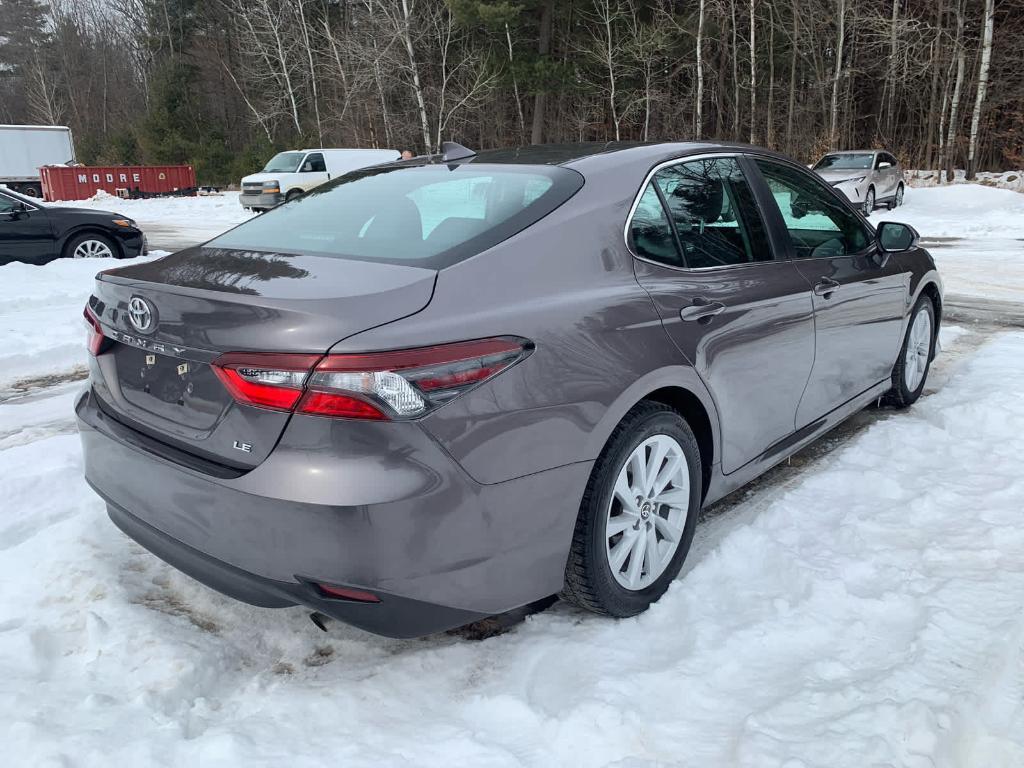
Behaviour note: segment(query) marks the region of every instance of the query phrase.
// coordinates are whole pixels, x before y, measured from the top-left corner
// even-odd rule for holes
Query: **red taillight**
[[[318,583],[317,586],[323,596],[336,599],[341,599],[359,602],[374,603],[379,603],[380,599],[375,595],[366,591],[352,588],[340,587],[328,584]]]
[[[230,353],[214,361],[214,370],[235,399],[248,405],[329,417],[371,420],[411,418],[419,417],[506,369],[526,355],[533,348],[530,344],[518,338],[494,338],[399,351],[320,356],[306,355]]]
[[[97,318],[88,305],[86,305],[83,311],[83,315],[87,328],[87,347],[90,354],[94,356],[98,355],[102,349],[105,340],[100,323]]]
[[[212,369],[235,400],[250,405],[276,410],[292,411],[303,392],[303,385],[313,365],[320,359],[320,355],[303,355],[252,353],[232,353],[220,356],[214,363]]]

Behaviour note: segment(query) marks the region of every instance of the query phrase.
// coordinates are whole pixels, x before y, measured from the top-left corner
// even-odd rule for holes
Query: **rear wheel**
[[[114,258],[117,252],[116,247],[108,237],[94,233],[86,233],[72,238],[65,246],[63,256],[73,258]]]
[[[892,372],[892,388],[887,395],[886,400],[889,404],[899,408],[909,407],[918,399],[925,385],[932,357],[935,334],[935,310],[930,296],[924,295],[919,298],[913,310],[899,358]]]
[[[591,611],[617,617],[635,616],[660,598],[678,573],[690,547],[700,507],[701,489],[701,461],[697,442],[687,422],[674,410],[660,403],[644,402],[634,408],[615,429],[594,468],[580,507],[566,571],[563,598]]]
[[[904,200],[904,186],[901,182],[898,186],[894,200],[894,207],[898,207],[902,205]]]

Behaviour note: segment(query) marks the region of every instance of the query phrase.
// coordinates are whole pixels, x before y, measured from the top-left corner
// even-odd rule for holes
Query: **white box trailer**
[[[61,126],[6,125],[0,125],[0,184],[30,196],[42,197],[42,189],[39,168],[45,165],[64,165],[74,163],[76,159],[70,128]]]

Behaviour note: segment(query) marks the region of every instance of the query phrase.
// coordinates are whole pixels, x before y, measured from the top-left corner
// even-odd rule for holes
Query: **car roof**
[[[883,152],[888,152],[888,150],[880,149],[856,149],[852,150],[840,150],[827,152],[824,156],[855,154],[873,154]]]
[[[585,171],[594,171],[615,168],[624,165],[644,164],[651,165],[689,155],[713,152],[732,152],[765,155],[792,162],[796,161],[780,153],[757,146],[735,142],[707,141],[685,141],[681,142],[583,142],[579,143],[530,145],[512,148],[481,151],[471,156],[452,161],[458,163],[525,165],[558,165]],[[441,160],[437,155],[419,157],[403,162],[405,166],[427,164]]]

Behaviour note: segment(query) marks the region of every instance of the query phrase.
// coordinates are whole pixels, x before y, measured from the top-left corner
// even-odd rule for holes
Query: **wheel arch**
[[[934,359],[936,353],[938,336],[941,325],[942,315],[942,294],[937,284],[934,281],[928,280],[924,282],[915,298],[912,306],[915,305],[922,295],[928,296],[932,301],[935,318],[933,333],[931,359]]]
[[[697,440],[701,455],[702,473],[702,499],[706,496],[720,453],[720,428],[718,414],[713,399],[694,369],[682,366],[672,366],[644,376],[627,389],[608,409],[603,419],[592,432],[588,455],[595,457],[600,454],[614,430],[630,410],[641,402],[652,401],[667,405],[675,410],[687,420]]]
[[[85,223],[74,227],[63,234],[58,251],[62,258],[65,256],[65,251],[69,242],[80,235],[87,234],[99,235],[103,237],[113,245],[115,249],[115,258],[119,259],[124,258],[125,253],[119,239],[103,228],[95,224]]]

